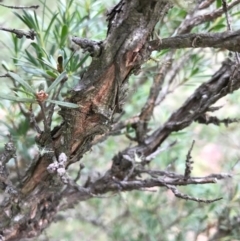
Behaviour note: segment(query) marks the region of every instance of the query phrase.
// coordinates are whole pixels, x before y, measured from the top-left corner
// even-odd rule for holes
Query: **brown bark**
[[[211,176],[203,178],[189,178],[191,173],[188,172],[188,177],[168,173],[145,171],[143,166],[150,161],[148,157],[154,153],[163,142],[172,132],[181,130],[189,125],[194,121],[199,121],[209,109],[217,100],[240,87],[240,75],[233,61],[229,60],[224,62],[222,66],[210,80],[199,87],[178,110],[169,117],[168,121],[150,135],[147,135],[147,122],[152,114],[158,94],[161,89],[161,85],[167,73],[169,66],[163,66],[155,80],[147,102],[139,116],[131,123],[136,132],[136,145],[120,152],[113,157],[112,168],[102,177],[93,183],[89,182],[83,187],[78,185],[59,171],[62,164],[66,168],[73,163],[80,160],[83,154],[89,150],[99,135],[108,135],[111,131],[112,117],[114,113],[121,111],[121,105],[124,87],[130,75],[139,69],[144,62],[149,58],[152,51],[156,49],[184,47],[221,47],[218,40],[223,37],[223,43],[232,50],[238,50],[239,46],[231,47],[226,41],[231,37],[235,37],[237,42],[239,37],[233,33],[226,33],[209,39],[210,35],[188,35],[166,39],[161,44],[160,40],[149,41],[156,23],[166,15],[170,5],[169,1],[158,0],[121,0],[108,15],[109,25],[108,34],[105,40],[101,42],[88,41],[75,37],[73,41],[87,49],[93,57],[92,63],[66,101],[78,104],[80,108],[74,109],[62,108],[59,114],[63,117],[63,122],[60,126],[56,126],[51,132],[46,131],[38,137],[37,142],[46,149],[45,153],[34,161],[23,179],[22,184],[17,191],[4,200],[0,208],[0,233],[2,240],[16,240],[38,236],[53,220],[57,212],[80,201],[86,200],[98,194],[102,194],[111,191],[127,191],[156,186],[166,187],[172,190],[176,196],[197,201],[205,201],[179,194],[174,186],[181,185],[213,183],[224,176]],[[143,157],[142,167],[134,167],[133,161],[136,154]],[[149,173],[150,179],[135,179],[143,173]],[[62,198],[67,198],[68,205],[61,205]],[[66,160],[59,161],[62,154],[66,156]],[[164,180],[159,177],[165,175]],[[155,178],[157,174],[159,178]]]
[[[24,238],[37,236],[41,231],[49,225],[58,209],[58,206],[63,195],[60,191],[64,185],[46,171],[48,167],[52,162],[54,158],[58,158],[61,153],[65,153],[68,157],[67,165],[78,160],[85,152],[89,150],[91,143],[95,136],[106,132],[110,126],[111,120],[113,113],[120,110],[120,105],[121,87],[134,69],[139,67],[149,56],[152,52],[148,48],[148,41],[156,24],[166,13],[169,8],[169,2],[150,0],[142,0],[126,1],[122,0],[118,5],[119,11],[112,10],[109,14],[109,26],[107,38],[100,44],[101,50],[100,56],[94,57],[91,64],[78,85],[72,92],[72,94],[68,101],[76,103],[80,106],[77,110],[62,108],[60,113],[64,121],[61,126],[55,128],[50,135],[43,133],[39,138],[38,143],[44,147],[48,148],[49,152],[40,157],[33,163],[26,176],[22,186],[17,196],[5,201],[1,213],[1,234],[4,240],[17,240]]]

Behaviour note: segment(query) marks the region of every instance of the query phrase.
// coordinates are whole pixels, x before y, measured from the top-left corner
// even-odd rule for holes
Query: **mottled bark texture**
[[[111,119],[113,114],[121,110],[121,91],[122,87],[134,69],[139,67],[148,58],[151,53],[151,49],[148,49],[148,41],[156,24],[166,13],[169,7],[169,2],[163,1],[135,0],[133,1],[122,1],[117,5],[118,11],[113,10],[109,14],[109,25],[108,34],[105,40],[100,44],[101,52],[98,57],[94,57],[91,64],[79,83],[71,93],[71,96],[68,101],[79,104],[79,109],[72,109],[62,108],[60,113],[64,121],[60,126],[55,128],[50,135],[43,133],[39,138],[38,143],[43,147],[47,148],[48,152],[38,158],[29,169],[23,181],[17,195],[12,195],[9,199],[5,199],[1,206],[0,217],[1,223],[0,234],[3,240],[18,240],[22,238],[33,237],[39,235],[44,228],[46,228],[53,219],[58,209],[60,202],[64,196],[63,185],[54,175],[49,173],[47,167],[64,152],[68,158],[66,166],[80,159],[83,154],[90,149],[91,143],[95,136],[107,132],[110,127]],[[81,199],[85,199],[83,194]]]
[[[215,35],[186,35],[163,40],[161,46],[161,40],[150,41],[155,25],[166,15],[170,5],[169,1],[157,0],[121,0],[107,15],[109,23],[107,38],[100,42],[90,41],[76,37],[72,38],[74,42],[89,51],[93,58],[92,62],[78,84],[71,92],[67,101],[78,104],[80,108],[76,109],[62,108],[59,114],[63,117],[63,123],[49,132],[42,133],[37,139],[38,144],[44,148],[45,152],[32,162],[30,167],[21,181],[21,186],[9,190],[9,197],[2,202],[0,208],[0,240],[10,241],[38,236],[53,220],[58,211],[79,202],[110,191],[122,191],[139,190],[146,187],[161,186],[171,189],[176,196],[181,196],[174,186],[181,185],[212,183],[224,176],[209,176],[202,179],[190,178],[190,170],[187,176],[161,172],[148,172],[143,168],[154,156],[162,142],[173,132],[187,127],[194,121],[203,121],[205,114],[217,100],[240,87],[240,74],[232,60],[226,60],[222,66],[210,80],[197,88],[193,95],[188,98],[184,104],[169,117],[168,121],[152,133],[147,135],[148,130],[146,124],[153,112],[154,104],[161,89],[161,85],[170,65],[163,65],[155,79],[148,100],[139,116],[131,122],[132,126],[136,131],[136,145],[120,152],[113,157],[113,163],[111,169],[102,177],[95,182],[89,182],[83,187],[78,185],[67,176],[65,168],[77,161],[87,152],[96,141],[97,136],[106,135],[116,128],[121,128],[121,125],[115,127],[111,125],[113,114],[121,111],[125,87],[129,76],[138,71],[142,64],[149,58],[152,51],[166,48],[205,47],[221,47],[221,43],[231,50],[237,51],[240,46],[228,44],[229,39],[236,39],[237,44],[239,37],[231,33],[225,33],[221,36]],[[4,172],[6,155],[10,157],[14,154],[14,147],[9,151],[7,147],[1,157],[1,171]],[[142,156],[142,165],[134,166],[134,158]],[[137,177],[144,173],[148,173],[151,177],[144,180]],[[3,184],[12,187],[5,179],[1,180]],[[196,199],[185,196],[186,199]],[[65,205],[61,202],[65,198]],[[187,32],[186,28],[182,33]]]

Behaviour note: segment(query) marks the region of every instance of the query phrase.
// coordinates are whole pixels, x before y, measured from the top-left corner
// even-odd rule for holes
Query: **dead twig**
[[[1,4],[0,5],[1,6],[12,9],[38,9],[39,7],[39,5],[24,6],[12,6]]]
[[[172,191],[175,196],[182,199],[189,200],[193,201],[206,203],[210,203],[218,201],[222,199],[222,196],[221,198],[211,199],[204,199],[192,197],[186,194],[184,194],[180,192],[179,191],[175,186],[169,185],[166,184],[165,186]]]
[[[193,168],[192,165],[194,162],[190,159],[192,159],[191,154],[195,141],[193,140],[192,144],[190,148],[186,157],[185,170],[184,176],[184,180],[186,180],[190,178],[191,172]]]
[[[16,35],[16,37],[21,39],[24,36],[29,39],[34,40],[35,36],[36,36],[36,32],[34,30],[24,31],[26,30],[13,29],[2,27],[0,27],[0,30],[10,32]]]

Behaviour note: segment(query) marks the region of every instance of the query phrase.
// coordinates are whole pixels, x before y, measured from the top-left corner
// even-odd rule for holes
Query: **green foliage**
[[[30,92],[30,93],[35,94],[35,90],[25,81],[19,76],[17,74],[9,72],[8,75],[10,75],[11,78],[17,82],[18,82],[24,87],[26,87],[24,88]]]

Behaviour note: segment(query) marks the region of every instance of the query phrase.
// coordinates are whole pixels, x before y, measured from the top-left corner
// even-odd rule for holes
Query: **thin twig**
[[[0,5],[1,6],[12,9],[38,9],[39,7],[39,5],[24,6],[12,6],[1,4]]]
[[[226,127],[228,127],[228,125],[234,123],[238,123],[240,120],[240,119],[235,118],[231,118],[219,119],[218,117],[214,116],[210,116],[206,114],[205,114],[201,116],[197,119],[195,121],[201,124],[207,124],[205,125],[212,124],[219,126],[221,123],[225,124]]]
[[[166,74],[167,74],[171,66],[173,53],[171,52],[170,54],[166,56],[165,61],[165,63],[159,68],[158,72],[154,78],[150,91],[148,98],[142,109],[140,114],[139,115],[139,120],[136,126],[136,140],[140,143],[142,142],[145,136],[148,131],[148,124],[151,117],[153,113],[156,101],[162,88]]]
[[[184,65],[185,65],[190,58],[191,57],[192,49],[191,51],[185,52],[184,55],[179,60],[174,62],[174,64],[171,69],[167,74],[168,80],[166,87],[162,90],[162,92],[157,99],[155,104],[156,106],[161,104],[169,94],[173,93],[175,90],[185,83],[185,81],[183,81],[179,83],[173,87],[172,86],[173,81],[180,70],[182,70]],[[174,54],[176,50],[171,50],[172,54]],[[169,88],[172,87],[171,89]]]
[[[227,25],[228,32],[229,30],[231,33],[232,29],[230,21],[230,18],[228,12],[228,6],[226,0],[222,0],[222,4],[226,19]],[[238,63],[239,65],[240,63],[240,61],[238,52],[234,52],[236,59]]]
[[[210,22],[221,16],[224,12],[223,8],[219,8],[211,12],[201,15],[199,15],[193,18],[187,19],[181,23],[176,32],[179,34],[188,33],[194,28],[194,27],[206,22]],[[240,0],[236,0],[229,3],[231,4],[228,5],[228,9],[232,9],[232,8],[240,3]]]
[[[42,132],[39,126],[38,127],[38,123],[37,123],[34,115],[32,109],[32,103],[30,106],[30,111],[29,109],[30,113],[30,123],[33,123],[33,125],[38,134],[41,134]]]
[[[170,143],[166,146],[161,148],[158,148],[156,151],[152,153],[148,156],[144,158],[144,161],[147,161],[148,163],[152,160],[159,154],[169,149],[177,143],[176,139],[175,141],[174,141]]]
[[[228,32],[229,31],[233,31],[232,30],[230,22],[230,18],[229,17],[227,4],[225,0],[222,0],[223,11],[224,11],[226,19],[227,25]]]
[[[21,39],[23,36],[27,36],[25,37],[32,40],[34,40],[35,36],[36,36],[36,32],[33,30],[32,29],[28,31],[21,30],[17,29],[13,29],[2,27],[0,27],[0,30],[10,32],[16,35],[16,37]]]
[[[4,75],[0,75],[0,78],[10,77],[9,76],[8,74],[2,74]]]
[[[82,168],[83,170],[85,166],[81,163],[80,163],[79,167],[76,178],[75,177],[74,182],[76,182],[80,179],[81,175]]]
[[[40,101],[38,101],[38,103],[41,109],[43,115],[44,129],[45,132],[48,132],[50,128],[47,121],[46,115],[45,108],[42,102]]]
[[[207,8],[216,1],[214,0],[207,0],[202,2],[201,2],[199,6],[198,5],[198,9],[202,9],[200,10]]]
[[[211,199],[203,199],[192,197],[188,195],[184,194],[180,192],[179,191],[175,186],[169,185],[166,184],[165,186],[172,191],[175,196],[182,199],[189,200],[193,201],[206,203],[210,203],[218,201],[222,199],[222,196],[221,198]]]
[[[15,168],[16,166],[16,171],[19,183],[20,181],[21,183],[21,177],[19,167],[18,162],[16,158],[14,158]]]
[[[55,104],[51,103],[49,106],[49,110],[48,114],[47,121],[48,126],[51,126],[52,121],[52,117],[54,113]],[[58,97],[64,84],[67,79],[67,77],[63,79],[60,84],[58,89],[54,94],[53,98],[54,100],[58,99]]]
[[[184,178],[185,180],[189,179],[191,174],[193,161],[191,161],[191,154],[195,141],[194,139],[190,148],[186,157],[186,161],[185,168]]]

